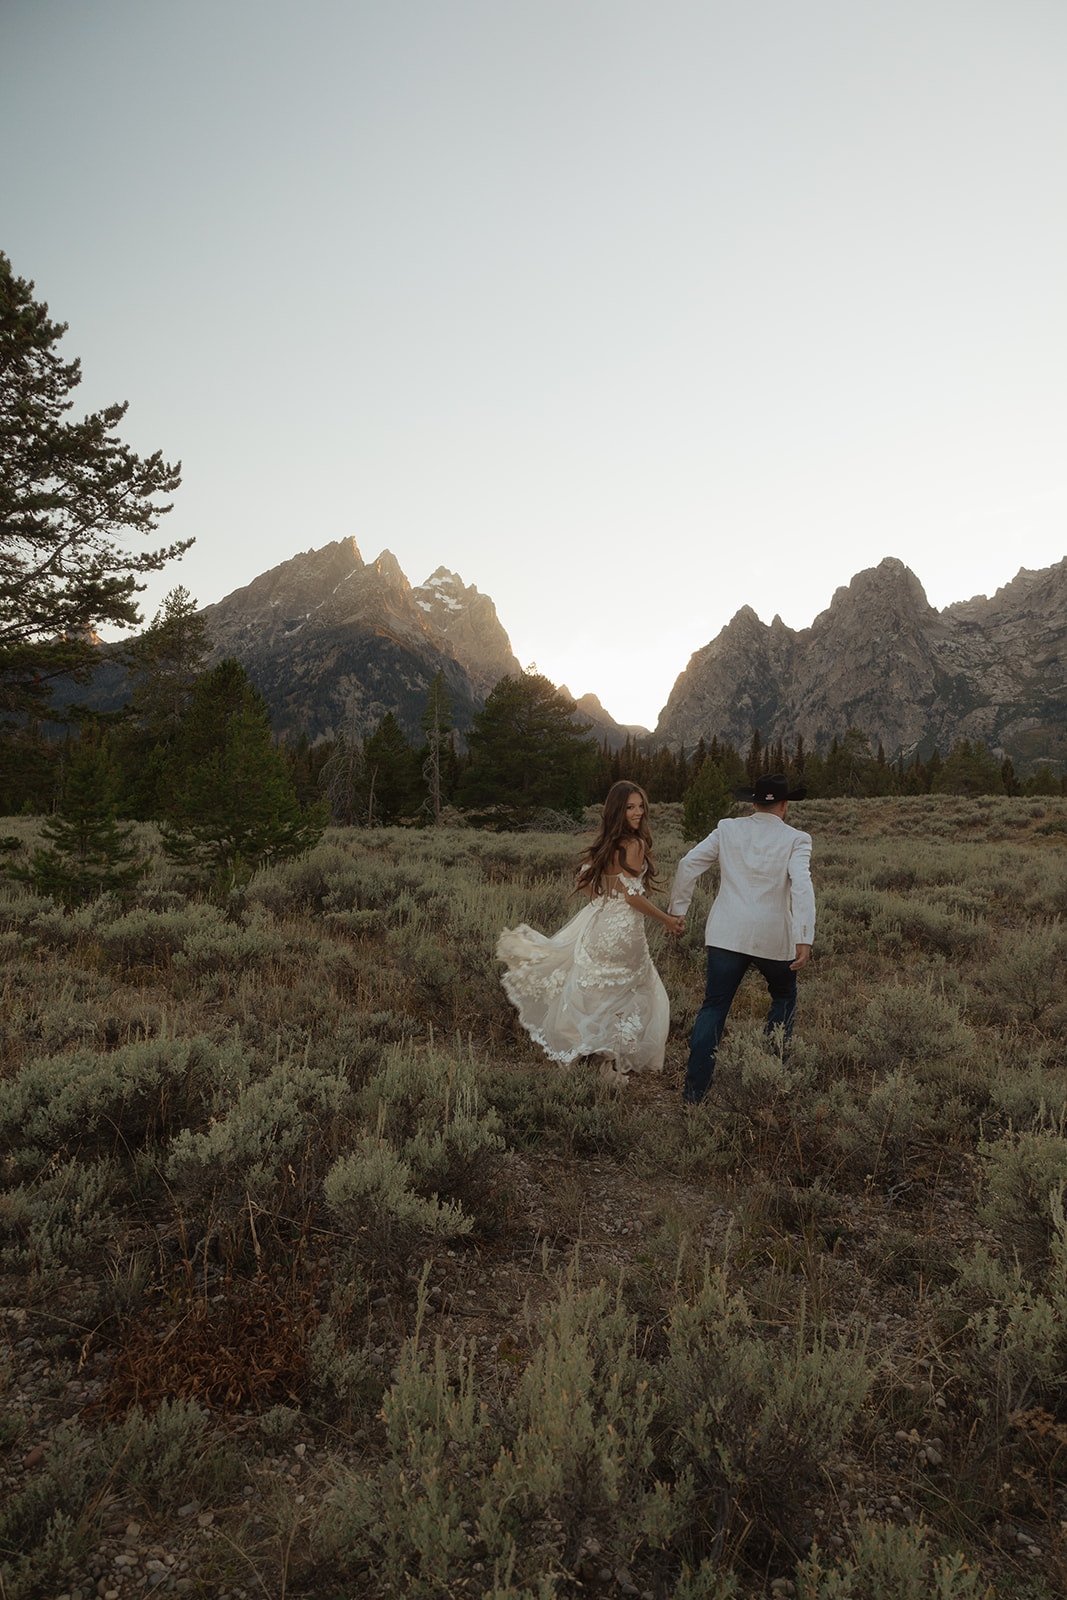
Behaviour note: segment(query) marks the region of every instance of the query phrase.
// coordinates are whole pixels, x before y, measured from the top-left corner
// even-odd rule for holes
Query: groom
[[[771,1001],[764,1031],[781,1026],[785,1042],[791,1036],[796,1005],[797,973],[808,963],[814,934],[815,905],[809,867],[812,837],[786,824],[788,801],[803,798],[803,789],[791,793],[783,774],[763,776],[754,789],[736,789],[736,797],[754,805],[751,816],[724,820],[680,861],[672,887],[669,912],[685,916],[698,877],[717,860],[720,868],[720,886],[706,923],[707,971],[705,1000],[693,1027],[683,1103],[698,1104],[710,1088],[718,1048],[734,996],[750,964],[756,967],[766,981]]]

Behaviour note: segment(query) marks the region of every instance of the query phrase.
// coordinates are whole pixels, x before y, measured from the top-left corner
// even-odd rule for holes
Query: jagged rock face
[[[643,742],[651,740],[652,736],[649,730],[641,725],[620,725],[605,709],[597,696],[591,693],[576,698],[566,686],[560,686],[559,692],[567,698],[576,701],[576,721],[589,725],[590,735],[600,743],[606,742],[611,750],[622,749],[629,737]]]
[[[901,561],[889,557],[839,590],[810,628],[793,633],[777,618],[767,627],[745,606],[710,644],[697,652],[677,681],[657,727],[656,736],[691,748],[698,738],[717,734],[744,748],[757,726],[765,743],[782,738],[790,747],[801,734],[809,748],[821,748],[854,725],[892,757],[936,744],[945,752],[960,738],[979,739],[1024,767],[1038,760],[1063,761],[1067,755],[1067,560],[1038,574],[1024,571],[991,598],[980,597],[935,611],[917,578]]]
[[[511,650],[509,638],[499,621],[493,601],[474,586],[466,586],[456,574],[440,566],[425,583],[411,591],[412,598],[433,633],[449,643],[466,669],[476,692],[483,701],[498,681],[505,675],[518,676],[523,669]]]
[[[285,737],[334,738],[344,730],[366,735],[391,709],[410,739],[420,737],[419,721],[431,681],[439,669],[445,673],[457,727],[464,728],[494,683],[507,672],[520,670],[491,600],[443,569],[416,591],[388,550],[365,564],[354,540],[345,539],[282,563],[203,611],[213,645],[210,664],[228,655],[239,660],[269,703],[274,733]]]

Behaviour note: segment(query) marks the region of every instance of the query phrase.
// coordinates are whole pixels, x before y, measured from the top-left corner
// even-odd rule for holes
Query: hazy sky
[[[83,360],[79,410],[128,399],[125,439],[184,463],[184,483],[157,543],[195,534],[197,545],[146,592],[147,617],[178,582],[206,605],[295,554],[350,534],[367,561],[389,548],[414,585],[443,564],[492,597],[518,657],[579,694],[592,690],[618,720],[653,725],[679,671],[744,606],[804,628],[856,572],[893,554],[913,568],[937,607],[996,587],[1067,554],[1067,7],[1062,0],[526,0],[1,0],[0,22],[0,247],[70,329],[61,349]]]

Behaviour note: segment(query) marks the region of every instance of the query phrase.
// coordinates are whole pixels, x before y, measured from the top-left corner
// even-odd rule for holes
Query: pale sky
[[[912,567],[936,607],[986,592],[1067,555],[1067,7],[1062,0],[382,0],[0,0],[0,246],[69,330],[60,350],[83,361],[78,411],[128,399],[123,438],[184,464],[184,483],[155,543],[196,535],[194,550],[155,579],[142,601],[147,618],[178,582],[206,606],[296,553],[351,535],[367,561],[389,548],[414,585],[442,564],[492,597],[518,657],[576,693],[595,692],[616,719],[653,726],[679,672],[743,605],[804,628],[856,572],[894,555]]]

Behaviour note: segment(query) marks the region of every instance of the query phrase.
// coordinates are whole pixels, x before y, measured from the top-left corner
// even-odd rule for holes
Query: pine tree
[[[428,798],[426,802],[434,823],[439,824],[442,806],[442,773],[448,738],[452,730],[452,701],[447,689],[444,671],[440,669],[431,683],[425,708],[421,720],[421,726],[426,737],[425,756],[422,767],[422,776],[428,787]]]
[[[421,806],[419,755],[408,743],[393,712],[386,712],[374,733],[364,740],[364,761],[368,799],[367,824],[392,824],[403,815],[412,814]]]
[[[268,707],[236,660],[226,659],[198,681],[190,710],[182,722],[169,771],[163,848],[173,861],[209,867],[225,885],[244,880],[261,864],[302,854],[320,840],[327,819],[324,806],[302,810],[296,796],[289,764],[283,752],[272,745]]]
[[[205,618],[197,612],[195,599],[180,585],[167,595],[149,627],[124,651],[132,672],[132,692],[127,714],[132,724],[120,739],[118,750],[124,773],[124,814],[144,819],[157,818],[161,815],[161,790],[165,788],[170,751],[193,698],[195,687],[211,648]]]
[[[37,893],[54,898],[69,907],[106,892],[121,897],[127,894],[147,872],[148,864],[132,837],[132,830],[116,822],[121,788],[119,774],[102,732],[87,728],[72,748],[64,792],[57,814],[43,823],[41,832],[51,847],[35,850],[28,867],[13,870],[15,875],[32,884]]]
[[[972,745],[970,740],[965,739],[956,742],[931,782],[932,792],[965,795],[997,794],[1005,792],[1000,765],[982,741],[977,741]]]
[[[180,485],[180,468],[166,464],[158,452],[143,461],[115,436],[127,405],[114,404],[77,422],[69,419],[70,396],[81,381],[79,360],[63,363],[56,348],[67,328],[48,319],[48,306],[33,299],[33,283],[17,278],[7,257],[0,253],[0,639],[0,715],[43,715],[53,679],[62,676],[84,682],[100,659],[94,631],[101,623],[130,627],[141,621],[136,601],[138,575],[156,571],[188,549],[191,539],[151,552],[133,553],[119,541],[127,534],[150,534],[170,507],[158,502]]]
[[[698,840],[707,836],[723,817],[730,815],[734,805],[733,784],[722,766],[709,758],[702,763],[696,776],[683,796],[683,811],[682,834],[686,841]]]
[[[750,787],[754,787],[762,773],[766,770],[764,763],[760,731],[757,726],[753,731],[745,767],[746,778]]]
[[[1048,796],[1059,795],[1063,792],[1061,781],[1054,775],[1050,766],[1046,763],[1037,767],[1034,772],[1025,779],[1022,785],[1022,793],[1028,796]]]
[[[169,740],[174,735],[191,704],[195,687],[211,649],[206,620],[197,610],[196,601],[184,586],[178,586],[168,593],[150,625],[128,648],[126,653],[134,672],[134,683],[130,704],[133,715],[152,738]]]
[[[574,722],[575,704],[538,673],[525,673],[518,677],[504,676],[491,692],[482,711],[476,714],[468,738],[472,761],[459,786],[458,803],[465,807],[497,806],[512,823],[527,821],[539,808],[564,810],[584,787],[596,764],[597,742],[587,737],[590,725]]]

